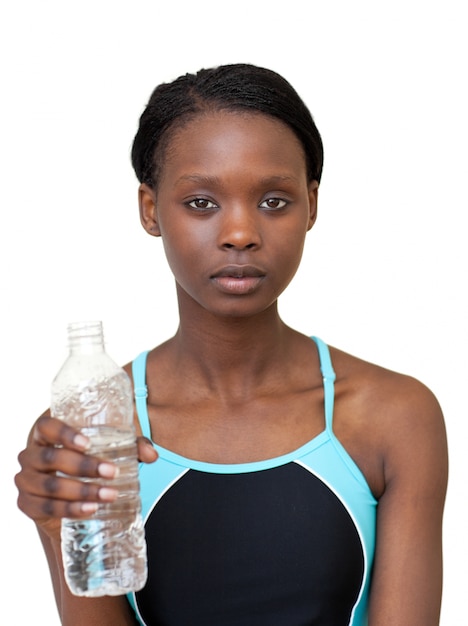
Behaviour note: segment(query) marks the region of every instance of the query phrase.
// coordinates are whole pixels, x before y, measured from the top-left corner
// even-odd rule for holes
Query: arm
[[[85,623],[89,626],[134,626],[136,622],[125,597],[80,598],[71,594],[65,581],[61,556],[60,529],[62,517],[85,518],[94,511],[98,501],[113,500],[117,493],[101,492],[98,484],[83,484],[80,480],[56,475],[60,472],[69,476],[95,478],[103,477],[112,478],[114,466],[108,463],[102,464],[100,460],[85,454],[87,443],[77,432],[65,424],[44,414],[36,423],[31,431],[26,448],[18,456],[21,468],[15,479],[19,492],[18,507],[35,522],[48,560],[57,605],[62,623],[66,626],[80,626]],[[140,437],[139,442],[139,453],[141,461],[152,462],[156,457],[155,451]]]
[[[411,379],[405,379],[389,403],[390,407],[383,419],[384,429],[382,433],[383,461],[385,480],[385,490],[378,504],[377,544],[369,612],[369,626],[436,626],[439,622],[442,585],[442,519],[447,482],[448,467],[446,434],[441,410],[434,396],[422,385]]]

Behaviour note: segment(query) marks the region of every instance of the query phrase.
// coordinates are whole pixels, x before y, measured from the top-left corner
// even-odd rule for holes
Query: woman
[[[59,535],[61,517],[85,517],[95,510],[97,502],[117,495],[96,485],[84,491],[80,481],[57,476],[57,471],[76,477],[113,477],[113,466],[85,455],[86,440],[67,426],[44,414],[34,425],[26,448],[19,457],[22,468],[16,479],[21,509],[36,522],[49,562],[59,611],[64,624],[266,625],[437,625],[441,594],[441,528],[447,476],[447,455],[444,424],[439,405],[431,392],[416,380],[370,364],[289,328],[279,317],[276,301],[297,271],[306,235],[315,222],[323,156],[321,139],[309,112],[293,88],[276,73],[249,65],[229,65],[185,76],[156,88],[142,116],[131,154],[138,180],[141,223],[148,234],[161,238],[176,282],[180,321],[176,335],[126,367],[136,388],[135,416],[142,466],[140,477],[148,546],[149,576],[146,588],[131,597],[87,599],[73,597],[64,584]]]

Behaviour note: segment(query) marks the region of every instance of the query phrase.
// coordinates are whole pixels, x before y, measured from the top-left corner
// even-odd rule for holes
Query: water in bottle
[[[146,546],[140,504],[136,439],[133,422],[132,388],[129,377],[105,352],[101,322],[71,323],[68,328],[69,355],[53,382],[51,410],[52,415],[67,422],[89,437],[91,444],[88,453],[112,462],[118,467],[118,476],[111,480],[101,479],[92,481],[118,489],[118,498],[112,503],[101,503],[93,515],[85,519],[62,519],[62,553],[67,584],[75,595],[93,597],[105,595],[119,595],[140,589],[144,586],[147,577]]]

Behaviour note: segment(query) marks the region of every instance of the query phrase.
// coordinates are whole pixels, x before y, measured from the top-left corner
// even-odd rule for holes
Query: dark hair
[[[161,171],[163,155],[172,131],[200,113],[219,110],[247,111],[266,114],[280,120],[292,129],[304,148],[308,180],[320,182],[323,163],[323,147],[321,138],[310,112],[293,87],[281,76],[274,71],[248,64],[231,64],[209,69],[203,69],[194,74],[186,74],[169,83],[160,84],[153,92],[147,105],[140,118],[138,130],[133,143],[131,155],[133,168],[140,182],[154,188]]]

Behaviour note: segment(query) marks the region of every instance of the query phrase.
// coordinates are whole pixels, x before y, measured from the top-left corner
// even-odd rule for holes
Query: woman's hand
[[[21,469],[14,479],[19,492],[18,507],[52,538],[58,538],[60,533],[60,520],[64,517],[79,519],[87,517],[96,511],[99,503],[113,501],[117,496],[117,491],[110,485],[100,485],[100,479],[111,479],[115,476],[116,468],[112,463],[104,462],[97,457],[86,454],[89,444],[89,439],[76,430],[60,420],[52,418],[48,411],[35,422],[29,436],[27,446],[18,456]],[[156,460],[157,454],[152,445],[147,439],[140,437],[138,441],[139,460],[148,463]],[[90,479],[85,482],[81,478]]]
[[[159,457],[151,442],[148,438],[141,436],[137,438],[138,453],[138,457],[140,462],[147,463],[152,463]]]

